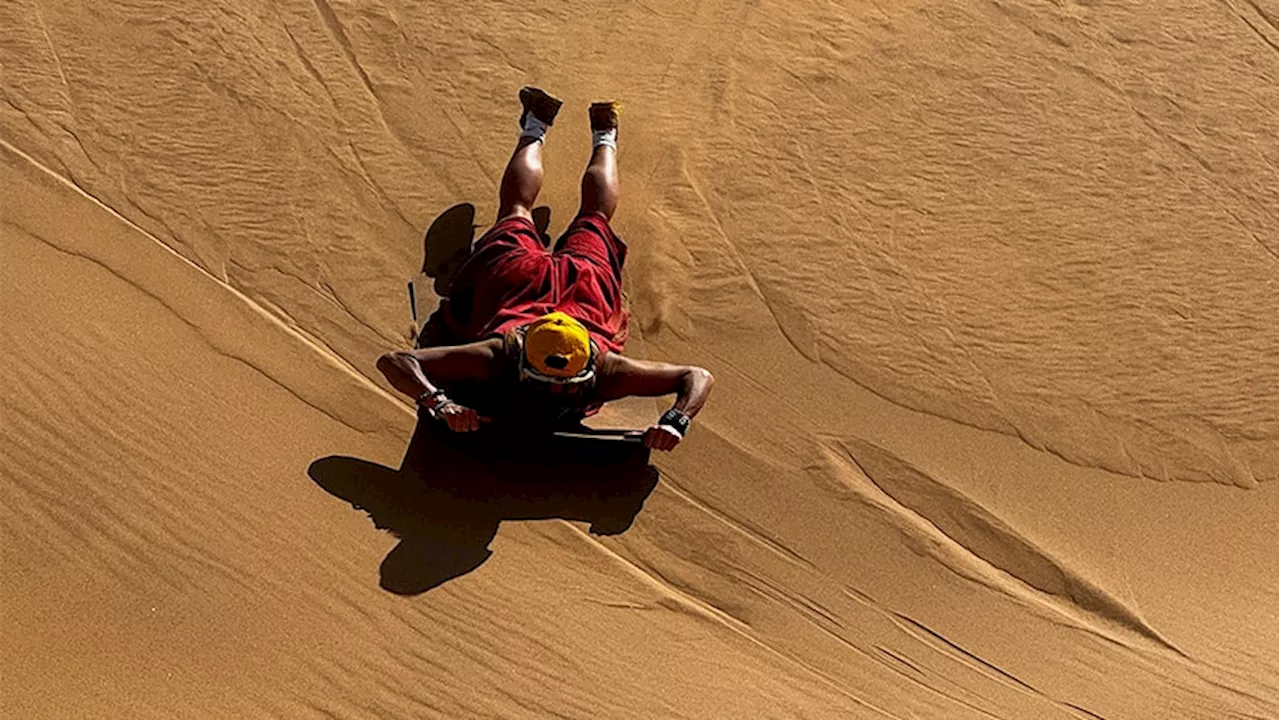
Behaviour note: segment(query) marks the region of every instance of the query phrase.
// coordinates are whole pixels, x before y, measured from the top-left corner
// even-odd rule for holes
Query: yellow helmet
[[[543,316],[530,324],[525,332],[524,345],[525,360],[528,366],[539,374],[551,378],[567,379],[576,377],[588,369],[592,354],[590,337],[587,329],[582,323],[562,312],[556,311]]]

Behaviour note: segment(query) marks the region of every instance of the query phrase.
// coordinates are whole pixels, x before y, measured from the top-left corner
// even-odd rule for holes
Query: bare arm
[[[701,367],[633,359],[617,354],[609,354],[604,360],[601,376],[597,389],[598,396],[603,402],[630,396],[643,396],[654,397],[676,393],[676,399],[672,409],[692,418],[701,410],[707,400],[715,380],[709,371]],[[657,449],[669,450],[679,442],[681,435],[673,432],[662,432],[667,429],[656,424],[646,432],[646,444]]]
[[[500,340],[488,340],[465,345],[437,347],[407,351],[391,351],[377,358],[377,366],[394,388],[416,400],[437,391],[437,387],[431,380],[442,381],[469,379],[483,380],[495,377],[500,373]],[[451,407],[444,417],[452,429],[477,429],[479,420],[471,410],[457,406],[441,396],[432,408],[438,408],[445,401],[462,411],[458,417]]]

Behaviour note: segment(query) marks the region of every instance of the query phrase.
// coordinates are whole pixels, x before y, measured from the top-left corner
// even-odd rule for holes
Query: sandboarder
[[[691,419],[703,407],[714,381],[709,371],[699,367],[633,359],[623,355],[629,316],[623,305],[621,282],[627,247],[609,225],[619,196],[617,171],[618,103],[593,103],[588,110],[594,147],[581,184],[581,208],[552,250],[545,247],[530,214],[543,180],[542,153],[544,138],[563,102],[538,89],[527,86],[518,93],[523,108],[518,142],[501,181],[497,223],[476,242],[472,254],[459,269],[428,325],[450,343],[408,351],[391,351],[380,356],[376,365],[393,386],[457,432],[471,432],[490,422],[537,432],[577,426],[606,402],[624,397],[676,394],[675,403],[642,435],[645,447],[671,451],[687,432]]]

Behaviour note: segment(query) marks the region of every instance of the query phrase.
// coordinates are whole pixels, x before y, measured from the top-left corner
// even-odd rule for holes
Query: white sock
[[[543,141],[549,125],[540,120],[531,112],[526,115],[520,137],[529,137],[537,141]]]
[[[603,130],[594,130],[592,133],[592,142],[593,148],[597,146],[604,145],[617,149],[617,142],[618,130],[616,127]]]

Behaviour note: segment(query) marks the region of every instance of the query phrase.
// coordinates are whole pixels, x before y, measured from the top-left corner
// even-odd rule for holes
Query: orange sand
[[[617,5],[338,2],[96,3],[0,1],[0,418],[0,542],[0,714],[5,717],[1268,718],[1277,717],[1277,9],[1233,1],[1177,7],[1037,4],[639,2]],[[602,536],[552,496],[547,507],[462,538],[482,505],[441,510],[426,471],[402,462],[415,418],[373,368],[377,354],[409,343],[405,284],[422,264],[424,230],[451,205],[473,203],[480,226],[494,215],[497,183],[516,134],[516,88],[532,82],[568,101],[545,146],[552,232],[568,223],[589,144],[584,108],[590,100],[621,99],[623,200],[615,225],[632,247],[628,278],[636,355],[706,365],[719,380],[711,402],[677,452],[652,459],[660,478],[626,532]],[[383,500],[337,488],[331,469],[355,467],[408,493]],[[617,425],[650,421],[665,404],[632,400],[603,418]],[[435,582],[445,550],[457,543],[458,577]]]

